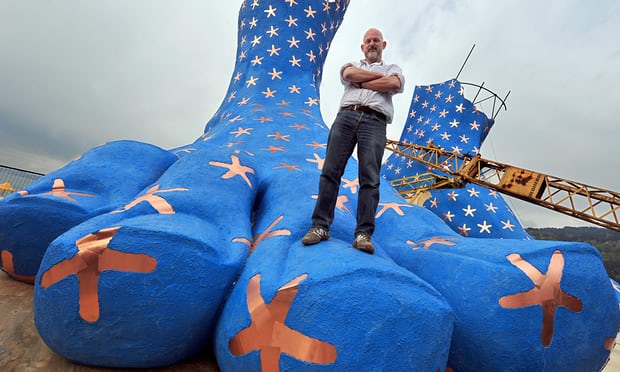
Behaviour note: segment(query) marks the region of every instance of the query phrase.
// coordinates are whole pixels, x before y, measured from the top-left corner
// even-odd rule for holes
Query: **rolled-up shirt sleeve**
[[[392,64],[387,74],[385,75],[390,76],[395,76],[399,79],[401,84],[399,89],[393,92],[395,94],[399,93],[403,93],[405,84],[405,78],[402,72],[402,70],[398,65]]]
[[[340,70],[340,80],[343,85],[346,84],[350,83],[344,79],[343,74],[345,69],[349,67],[354,67],[356,66],[352,63],[347,63],[343,65]]]

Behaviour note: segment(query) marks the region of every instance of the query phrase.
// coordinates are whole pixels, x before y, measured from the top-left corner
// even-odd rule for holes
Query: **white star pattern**
[[[508,221],[501,221],[503,225],[502,229],[508,229],[512,231],[515,226],[515,225],[510,222],[510,220],[506,220]]]
[[[482,224],[477,224],[478,227],[480,227],[480,233],[485,232],[489,234],[491,234],[490,227],[491,229],[492,225],[488,225],[486,220],[484,220]]]
[[[463,210],[465,212],[465,216],[469,216],[474,217],[474,212],[477,210],[470,207],[472,206],[468,205],[466,209],[465,207]]]
[[[473,188],[471,188],[467,190],[469,194],[470,197],[478,197],[480,193],[479,191],[472,187]]]
[[[486,208],[486,210],[491,212],[496,214],[498,207],[494,206],[493,203],[488,203],[490,204],[484,204]]]
[[[404,143],[431,146],[439,146],[457,154],[478,155],[483,141],[495,122],[480,111],[465,96],[465,89],[458,80],[450,80],[442,83],[416,87],[400,141]],[[495,191],[476,185],[466,185],[466,191],[460,192],[455,189],[433,189],[429,191],[432,196],[424,202],[424,206],[441,218],[456,232],[467,237],[502,238],[506,237],[527,239],[529,236],[517,221],[516,217],[504,199]],[[421,163],[400,155],[392,154],[386,161],[382,176],[389,180],[421,174],[438,172]]]

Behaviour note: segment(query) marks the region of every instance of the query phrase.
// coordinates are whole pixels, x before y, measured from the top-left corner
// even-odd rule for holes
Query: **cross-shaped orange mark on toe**
[[[95,234],[89,234],[80,239],[76,243],[78,250],[77,254],[71,259],[66,259],[50,267],[41,277],[41,287],[47,288],[70,275],[76,275],[78,279],[79,293],[79,315],[88,322],[96,322],[99,318],[98,282],[100,273],[107,270],[113,270],[127,272],[149,273],[156,269],[157,263],[156,259],[145,254],[127,253],[107,248],[120,226],[100,230]]]
[[[299,282],[303,281],[309,275],[303,274],[295,278],[279,288],[271,303],[265,304],[260,289],[260,274],[255,274],[248,283],[247,294],[247,304],[252,322],[248,327],[242,330],[229,341],[229,349],[234,356],[243,355],[256,350],[260,351],[261,368],[263,372],[279,371],[279,363],[280,355],[284,353],[302,361],[317,364],[329,364],[335,362],[337,355],[337,350],[332,344],[312,338],[290,328],[285,323],[285,319],[294,299],[297,295]]]
[[[276,236],[289,236],[291,233],[291,231],[286,229],[282,229],[271,231],[283,218],[283,216],[279,216],[276,220],[269,225],[265,231],[253,237],[252,241],[246,238],[234,238],[231,242],[239,242],[247,244],[250,249],[251,254],[263,240]]]
[[[112,213],[120,212],[128,210],[132,208],[138,204],[142,202],[147,202],[156,210],[161,214],[174,214],[175,212],[173,207],[165,199],[155,193],[162,193],[176,191],[187,191],[187,188],[175,188],[159,190],[160,185],[155,185],[148,190],[145,194],[137,198],[128,204],[124,206],[124,209],[122,210],[113,211]]]
[[[393,202],[387,202],[385,203],[381,202],[379,203],[380,209],[376,214],[376,218],[380,218],[387,210],[394,210],[394,212],[400,216],[404,216],[404,213],[401,208],[404,207],[412,207],[412,205]]]
[[[238,157],[234,155],[231,155],[231,159],[232,163],[230,164],[214,161],[210,161],[209,164],[214,166],[221,167],[228,169],[221,177],[223,179],[229,179],[238,176],[242,177],[251,189],[252,188],[252,184],[246,173],[254,174],[254,170],[249,167],[241,165]]]
[[[444,238],[437,236],[425,240],[417,242],[411,241],[412,240],[407,240],[406,244],[413,246],[413,250],[421,249],[429,249],[432,245],[436,244],[440,244],[449,246],[453,246],[457,243],[454,242],[455,238]]]
[[[555,250],[552,256],[546,274],[543,274],[531,264],[523,259],[519,254],[511,254],[506,257],[511,263],[525,273],[535,286],[529,291],[501,297],[499,301],[500,306],[507,308],[518,308],[539,305],[542,307],[543,315],[541,340],[545,348],[551,344],[554,331],[554,318],[557,307],[562,306],[574,312],[580,312],[583,306],[581,300],[574,296],[568,294],[563,291],[560,286],[564,267],[564,258],[560,250]]]
[[[17,280],[29,283],[33,283],[36,276],[28,276],[20,275],[16,274],[14,266],[13,258],[13,254],[5,249],[0,252],[0,267],[2,267],[8,275]]]
[[[42,194],[43,195],[50,195],[71,201],[76,202],[78,201],[70,195],[84,196],[89,197],[93,197],[96,195],[92,194],[66,191],[66,189],[63,179],[58,178],[53,181],[52,191]]]

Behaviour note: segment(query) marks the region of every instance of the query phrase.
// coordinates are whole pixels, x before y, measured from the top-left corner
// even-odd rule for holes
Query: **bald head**
[[[366,38],[370,36],[373,37],[379,37],[382,41],[383,39],[383,35],[381,31],[379,29],[375,28],[369,28],[364,35],[363,39],[365,40]]]
[[[383,35],[381,31],[375,28],[371,28],[366,31],[363,38],[363,42],[361,45],[361,49],[368,63],[373,63],[382,61],[382,51],[386,48],[387,44],[383,39]]]

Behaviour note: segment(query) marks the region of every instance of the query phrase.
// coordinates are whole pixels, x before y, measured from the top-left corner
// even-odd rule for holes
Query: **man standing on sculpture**
[[[361,49],[365,58],[357,62],[345,64],[341,69],[341,78],[344,88],[339,111],[329,133],[325,160],[320,178],[318,198],[312,216],[312,226],[302,239],[303,245],[310,245],[329,239],[329,228],[333,220],[335,207],[342,177],[347,163],[356,145],[358,146],[359,190],[357,210],[357,223],[355,231],[353,245],[356,249],[373,254],[374,248],[371,238],[375,227],[375,215],[379,200],[380,171],[386,140],[386,125],[392,121],[393,113],[392,95],[403,92],[404,80],[401,69],[398,65],[385,63],[382,58],[382,53],[387,45],[380,30],[371,27],[364,35]]]

